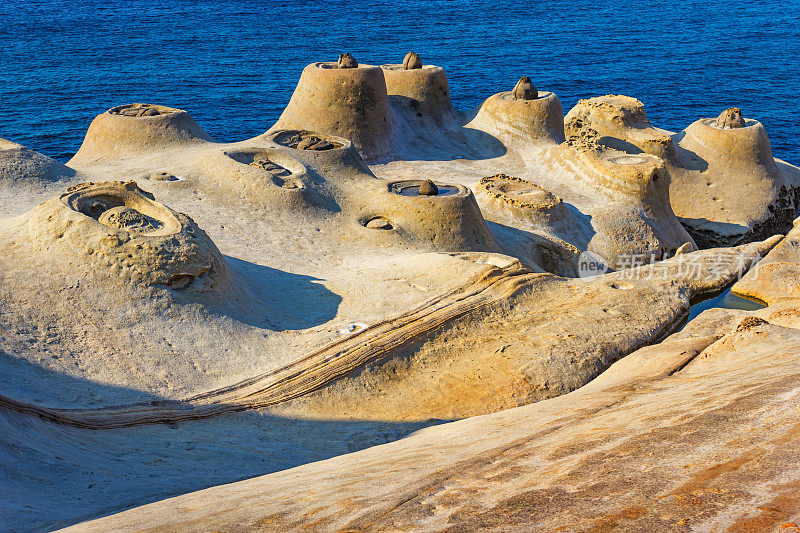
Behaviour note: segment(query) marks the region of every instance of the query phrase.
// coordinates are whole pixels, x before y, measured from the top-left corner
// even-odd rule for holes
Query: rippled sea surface
[[[521,75],[530,75],[538,88],[556,91],[566,111],[581,98],[612,93],[641,98],[654,125],[677,131],[701,116],[715,116],[728,106],[741,106],[746,116],[764,122],[777,156],[800,164],[800,75],[800,1],[766,2],[731,0],[725,2],[691,1],[668,3],[580,1],[520,2],[451,1],[337,2],[237,2],[173,0],[92,3],[6,0],[0,4],[0,135],[65,161],[77,150],[92,117],[115,105],[140,101],[185,108],[218,140],[231,141],[258,135],[275,121],[288,100],[303,67],[314,60],[335,60],[341,51],[350,51],[360,62],[376,64],[400,62],[407,51],[415,50],[428,62],[447,69],[454,104],[461,109],[472,108],[493,93],[510,89]]]

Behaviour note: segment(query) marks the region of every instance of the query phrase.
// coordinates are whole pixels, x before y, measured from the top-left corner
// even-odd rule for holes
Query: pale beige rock
[[[800,226],[795,225],[782,241],[758,264],[756,268],[749,272],[733,286],[732,291],[740,295],[758,300],[774,306],[786,299],[792,300],[800,298],[800,258]]]
[[[363,156],[371,157],[385,153],[391,147],[391,130],[393,122],[388,103],[386,85],[382,68],[363,64],[355,67],[339,68],[330,63],[314,63],[305,68],[290,101],[278,121],[271,130],[286,129],[310,130],[346,138],[353,142]]]
[[[632,154],[644,152],[663,158],[670,177],[671,203],[676,214],[702,248],[729,245],[765,238],[770,235],[787,231],[797,204],[800,185],[800,171],[795,167],[773,159],[770,143],[763,125],[752,119],[744,120],[740,108],[731,108],[723,112],[718,119],[700,119],[681,132],[674,134],[653,127],[647,119],[642,102],[626,96],[609,95],[580,101],[566,116],[566,134],[575,140],[585,139]]]
[[[85,138],[79,150],[70,161],[70,165],[85,165],[104,159],[126,155],[140,154],[154,149],[179,148],[194,144],[211,142],[213,140],[186,111],[169,107],[151,104],[129,104],[115,107],[96,117],[90,125]]]
[[[496,94],[488,98],[481,106],[471,125],[494,135],[505,143],[513,145],[520,142],[559,143],[564,141],[564,119],[560,101],[554,93],[540,90],[536,99],[517,99],[511,91]]]
[[[615,149],[631,153],[644,152],[666,159],[674,157],[674,148],[672,139],[666,131],[653,127],[647,117],[642,102],[634,98],[622,95],[608,95],[581,100],[565,117],[565,130],[568,137],[580,137],[588,131],[597,132],[597,142]]]
[[[695,245],[691,242],[687,242],[677,248],[674,255],[679,255],[690,252],[694,251],[697,249]]]
[[[800,171],[796,168],[773,159],[771,146],[763,124],[748,118],[743,127],[721,128],[714,119],[700,119],[675,136],[677,143],[677,165],[671,172],[673,177],[671,191],[675,212],[691,231],[701,246],[732,244],[787,231],[794,216],[800,185]]]
[[[512,91],[495,95],[470,113],[452,109],[445,71],[430,65],[338,68],[338,62],[308,66],[282,119],[265,134],[237,142],[213,142],[189,116],[170,108],[142,104],[121,106],[95,119],[80,154],[64,167],[76,175],[30,183],[22,166],[11,170],[0,192],[0,460],[3,471],[1,512],[14,529],[50,529],[180,493],[270,472],[276,473],[240,486],[211,488],[212,497],[189,495],[180,513],[163,511],[169,502],[83,528],[242,529],[540,529],[604,527],[613,523],[644,529],[680,527],[682,518],[697,530],[726,529],[731,514],[754,502],[776,507],[760,495],[781,478],[774,470],[683,490],[694,474],[691,461],[713,465],[713,453],[752,452],[769,434],[765,411],[793,420],[793,369],[800,318],[792,288],[793,234],[763,264],[774,273],[753,284],[754,270],[738,284],[772,304],[756,312],[711,308],[662,343],[657,342],[681,325],[692,301],[728,286],[779,239],[701,252],[674,216],[669,178],[681,167],[686,141],[650,126],[640,102],[622,96],[579,105],[581,123],[565,120],[557,96],[544,91],[534,100],[515,99]],[[406,440],[285,473],[276,471],[394,440],[435,422],[473,417],[427,430]],[[683,498],[707,498],[693,515],[671,500],[673,492]],[[717,134],[749,135],[744,128],[709,127]],[[507,472],[493,459],[516,449]],[[617,505],[617,501],[644,508],[643,516]],[[796,451],[776,446],[789,465]],[[593,260],[619,271],[600,275]],[[425,195],[425,179],[435,184],[439,194]],[[747,432],[756,420],[768,430]]]
[[[596,207],[593,213],[599,220],[592,226],[596,233],[584,250],[601,256],[611,268],[621,268],[672,256],[678,248],[687,242],[694,243],[692,238],[678,221],[672,210],[670,192],[670,176],[662,159],[646,153],[630,154],[601,146],[571,145],[565,142],[551,152],[559,166],[574,168],[574,172],[583,178],[584,182],[603,188],[609,197],[603,206]],[[575,231],[568,228],[557,234],[567,242]]]
[[[582,251],[568,241],[583,233],[585,229],[569,210],[562,199],[555,196],[549,191],[535,184],[517,177],[503,174],[482,178],[475,188],[476,197],[482,206],[482,211],[487,218],[500,223],[519,226],[528,225],[536,230],[540,238],[529,255],[537,265],[541,265],[547,272],[570,273],[576,275]]]
[[[796,403],[800,338],[796,329],[767,324],[756,319],[743,329],[731,323],[709,335],[703,331],[673,336],[660,345],[644,348],[618,362],[593,382],[570,394],[527,406],[430,428],[397,442],[269,475],[180,496],[74,526],[68,531],[194,531],[271,528],[289,531],[313,526],[316,530],[431,531],[458,529],[569,530],[615,529],[634,530],[690,530],[781,531],[786,524],[798,523],[797,478]]]
[[[580,280],[568,280],[545,274],[511,274],[518,265],[506,267],[508,273],[480,294],[480,307],[468,300],[446,311],[448,316],[456,315],[460,306],[477,309],[443,325],[435,312],[425,318],[426,327],[440,326],[425,334],[423,343],[410,349],[401,346],[383,353],[354,375],[342,377],[329,386],[286,403],[276,405],[274,412],[291,417],[338,417],[337,413],[346,413],[346,418],[417,420],[434,419],[452,420],[497,411],[565,394],[589,382],[620,357],[653,339],[663,338],[682,319],[692,297],[724,287],[743,272],[758,254],[770,248],[778,239],[738,249],[695,252],[636,271]],[[365,337],[364,342],[388,344]],[[485,300],[494,293],[494,302]],[[410,325],[407,336],[413,335]]]
[[[156,172],[148,176],[148,179],[154,181],[174,181],[178,179],[177,177],[172,174],[168,172]]]
[[[389,230],[393,228],[389,221],[381,217],[377,217],[370,220],[366,223],[366,227],[370,229],[374,229]]]
[[[414,119],[432,119],[439,122],[447,120],[453,113],[450,98],[449,84],[446,72],[440,67],[432,65],[424,65],[420,62],[419,67],[406,69],[403,65],[381,65],[384,74],[387,91],[391,103],[396,107],[395,114],[408,115]]]
[[[74,170],[44,155],[19,144],[0,138],[0,186],[16,185],[26,183],[31,185],[35,184],[40,185],[51,182],[65,181],[75,176]]]
[[[215,245],[190,218],[154,201],[153,196],[138,188],[135,182],[85,183],[71,187],[59,198],[42,203],[23,217],[14,244],[34,250],[41,249],[63,261],[81,261],[90,269],[97,270],[98,279],[117,278],[122,281],[143,285],[162,285],[181,290],[191,283],[197,290],[206,290],[226,276],[225,263]]]

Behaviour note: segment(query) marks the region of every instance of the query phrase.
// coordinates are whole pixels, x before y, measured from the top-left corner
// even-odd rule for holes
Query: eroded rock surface
[[[404,58],[403,63],[403,69],[408,70],[421,69],[423,65],[422,61],[420,57],[417,53],[413,52],[409,52]]]
[[[670,196],[673,210],[700,247],[728,246],[765,238],[769,235],[788,231],[797,206],[800,175],[797,168],[774,159],[767,134],[762,124],[755,120],[743,118],[740,108],[728,108],[716,119],[700,119],[681,132],[675,134],[653,127],[646,116],[643,103],[627,96],[608,95],[580,101],[566,116],[566,134],[575,140],[583,139],[633,154],[645,152],[662,158],[670,177]]]
[[[29,184],[41,185],[45,183],[60,181],[66,181],[76,175],[74,170],[44,155],[19,144],[0,138],[0,187]]]
[[[402,64],[371,66],[349,57],[308,65],[279,121],[260,136],[235,142],[213,140],[187,112],[154,103],[116,106],[93,120],[79,153],[65,166],[11,144],[0,190],[0,431],[0,464],[9,475],[0,484],[12,528],[51,528],[173,495],[273,472],[268,476],[160,503],[76,527],[87,529],[396,529],[612,527],[714,530],[767,520],[758,507],[781,507],[765,496],[793,466],[791,441],[766,441],[780,432],[764,412],[776,413],[779,423],[792,421],[797,338],[796,235],[769,237],[794,218],[797,169],[773,158],[764,126],[732,111],[673,134],[650,124],[641,101],[617,94],[581,100],[565,119],[558,96],[523,78],[514,90],[498,92],[469,113],[452,108],[446,72],[409,52]],[[692,302],[728,287],[749,270],[732,290],[770,305],[755,311],[712,308],[683,325]],[[426,426],[456,419],[385,447],[306,464],[397,439]]]
[[[736,107],[732,108],[729,108],[722,112],[717,119],[716,124],[719,127],[725,129],[740,128],[746,125],[741,109]]]
[[[181,529],[186,530],[273,527],[292,530],[309,524],[308,509],[313,509],[314,527],[321,529],[428,530],[508,528],[517,529],[574,529],[783,531],[798,522],[796,453],[800,452],[795,436],[800,354],[800,300],[796,298],[777,313],[768,308],[753,316],[740,311],[709,310],[662,343],[641,349],[614,364],[597,379],[570,394],[518,408],[430,428],[398,442],[304,466],[151,504],[77,526],[76,531]]]
[[[513,89],[513,94],[514,98],[524,100],[532,100],[538,98],[538,92],[528,76],[522,76]]]
[[[224,262],[214,244],[190,218],[155,202],[153,196],[139,188],[135,182],[84,183],[71,187],[59,198],[43,203],[27,215],[21,226],[25,230],[16,239],[16,246],[42,248],[62,260],[70,256],[86,261],[90,269],[96,270],[100,279],[118,276],[133,283],[147,285],[164,285],[176,289],[182,289],[194,282],[200,284],[225,275]]]
[[[339,54],[338,64],[338,68],[343,69],[354,68],[358,68],[358,63],[354,57],[349,53]]]

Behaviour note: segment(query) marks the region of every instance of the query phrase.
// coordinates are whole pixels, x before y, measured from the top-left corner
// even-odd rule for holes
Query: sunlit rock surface
[[[585,528],[716,529],[780,525],[799,512],[790,505],[797,371],[797,236],[791,230],[799,172],[773,157],[764,126],[733,108],[675,134],[653,127],[637,99],[614,95],[584,99],[564,117],[559,97],[526,76],[467,112],[452,107],[446,72],[410,52],[396,64],[373,66],[345,53],[305,68],[284,114],[260,136],[243,140],[212,139],[186,111],[158,104],[123,104],[100,114],[89,126],[82,148],[66,166],[9,141],[0,142],[0,459],[2,467],[0,518],[13,529],[141,530],[364,529],[391,530]],[[686,323],[691,305],[733,285],[733,292],[766,304],[756,311],[712,308]],[[150,503],[94,522],[83,521]]]

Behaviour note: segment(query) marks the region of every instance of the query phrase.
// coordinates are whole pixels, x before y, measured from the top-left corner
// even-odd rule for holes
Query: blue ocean
[[[489,95],[512,87],[520,76],[529,75],[538,88],[557,92],[566,111],[581,98],[611,93],[635,96],[644,102],[653,125],[677,131],[702,116],[717,116],[725,107],[736,106],[766,126],[776,156],[800,164],[800,147],[795,139],[800,130],[800,2],[692,1],[666,3],[585,1],[505,2],[430,0],[425,1],[225,2],[214,0],[109,1],[100,3],[61,1],[6,0],[0,4],[0,136],[19,142],[65,162],[76,152],[92,117],[115,105],[139,101],[184,108],[217,140],[237,141],[263,132],[275,121],[291,95],[303,66],[315,60],[335,60],[340,52],[351,52],[361,63],[399,63],[407,51],[417,51],[425,61],[447,69],[454,105],[464,110],[476,106]]]

